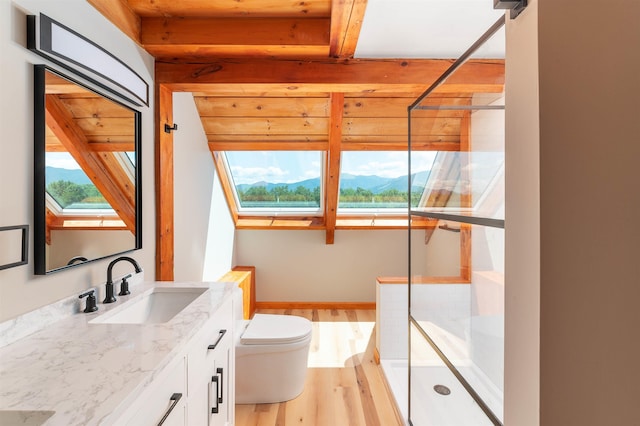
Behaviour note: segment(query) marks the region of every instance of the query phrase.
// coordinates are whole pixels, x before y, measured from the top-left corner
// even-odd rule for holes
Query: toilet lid
[[[263,314],[255,314],[241,337],[241,343],[251,345],[293,343],[304,339],[310,335],[312,330],[311,322],[307,319],[302,317],[287,315]]]

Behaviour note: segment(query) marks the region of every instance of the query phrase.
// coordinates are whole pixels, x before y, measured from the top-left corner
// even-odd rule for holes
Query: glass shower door
[[[420,241],[415,241],[415,232],[409,232],[409,324],[409,420],[413,426],[436,426],[501,425],[503,416],[504,328],[504,79],[475,87],[472,92],[461,92],[454,89],[457,74],[477,72],[479,65],[501,67],[504,76],[504,59],[489,57],[483,46],[496,44],[502,35],[500,31],[505,22],[501,19],[435,84],[409,107],[409,175],[422,178],[411,183],[412,201],[410,208],[411,221],[431,221],[431,226]],[[459,277],[427,278],[420,272],[433,260],[418,257],[410,247],[419,243],[427,244],[436,240],[445,257],[459,259]],[[420,163],[411,159],[427,137],[432,141],[443,129],[455,129],[457,146],[439,151],[431,168],[422,171]]]

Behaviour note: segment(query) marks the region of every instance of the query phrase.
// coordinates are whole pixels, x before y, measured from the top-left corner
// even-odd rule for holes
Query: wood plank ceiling
[[[87,0],[156,58],[156,82],[176,91],[194,92],[197,107],[212,151],[271,149],[329,149],[331,123],[340,123],[339,131],[334,130],[341,150],[404,150],[407,145],[406,107],[448,68],[453,60],[412,60],[400,59],[358,60],[353,58],[366,7],[366,0],[179,0]],[[503,83],[503,61],[483,61],[470,64],[462,80],[448,82],[442,90],[444,98],[456,97],[466,101],[473,91],[500,91]],[[417,142],[422,149],[459,150],[460,118],[434,113],[428,126],[431,131]],[[345,101],[332,110],[331,93],[340,93]]]
[[[367,4],[366,0],[86,0],[156,59],[156,98],[158,129],[172,122],[170,94],[175,91],[193,92],[212,153],[227,150],[325,150],[327,154],[325,213],[321,221],[307,221],[310,225],[327,231],[327,243],[331,243],[339,219],[336,215],[340,153],[346,150],[407,150],[407,106],[430,86],[452,63],[455,58],[431,59],[353,59]],[[476,60],[468,63],[440,88],[441,97],[431,100],[436,104],[456,98],[462,103],[469,102],[472,92],[501,92],[504,81],[504,62],[500,60]],[[460,150],[462,116],[435,112],[424,117],[424,132],[413,147],[428,150]],[[156,174],[164,190],[157,194],[158,205],[172,205],[173,182],[165,180],[174,172],[171,168],[172,138],[158,130]],[[171,246],[171,212],[159,211],[158,244]]]

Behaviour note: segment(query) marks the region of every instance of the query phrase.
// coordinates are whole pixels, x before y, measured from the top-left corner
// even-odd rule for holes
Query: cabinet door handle
[[[211,409],[211,413],[216,415],[219,411],[219,401],[218,397],[219,393],[219,387],[218,376],[216,375],[217,376],[212,376],[212,378],[210,386],[213,387],[213,383],[215,383],[216,390],[214,399],[213,400],[215,404]],[[213,389],[210,389],[210,395],[213,395]]]
[[[172,402],[170,406],[158,424],[158,426],[161,426],[166,420],[181,398],[182,397],[182,393],[174,393],[171,397],[170,399]]]
[[[222,329],[219,331],[219,335],[217,339],[213,344],[208,346],[208,349],[211,350],[215,349],[217,345],[218,345],[225,334],[226,334],[227,330],[226,329]]]
[[[220,390],[218,398],[218,403],[222,404],[223,402],[223,391],[224,387],[223,383],[224,383],[223,375],[224,377],[223,368],[217,368],[216,370],[216,374],[219,375],[220,375]]]

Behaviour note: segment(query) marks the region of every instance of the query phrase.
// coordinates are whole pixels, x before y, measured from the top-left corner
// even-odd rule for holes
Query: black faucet
[[[142,271],[142,270],[138,263],[133,258],[125,256],[117,258],[109,263],[107,270],[106,295],[103,304],[112,303],[116,301],[113,290],[112,271],[113,266],[120,261],[128,261],[134,266],[136,274]]]

